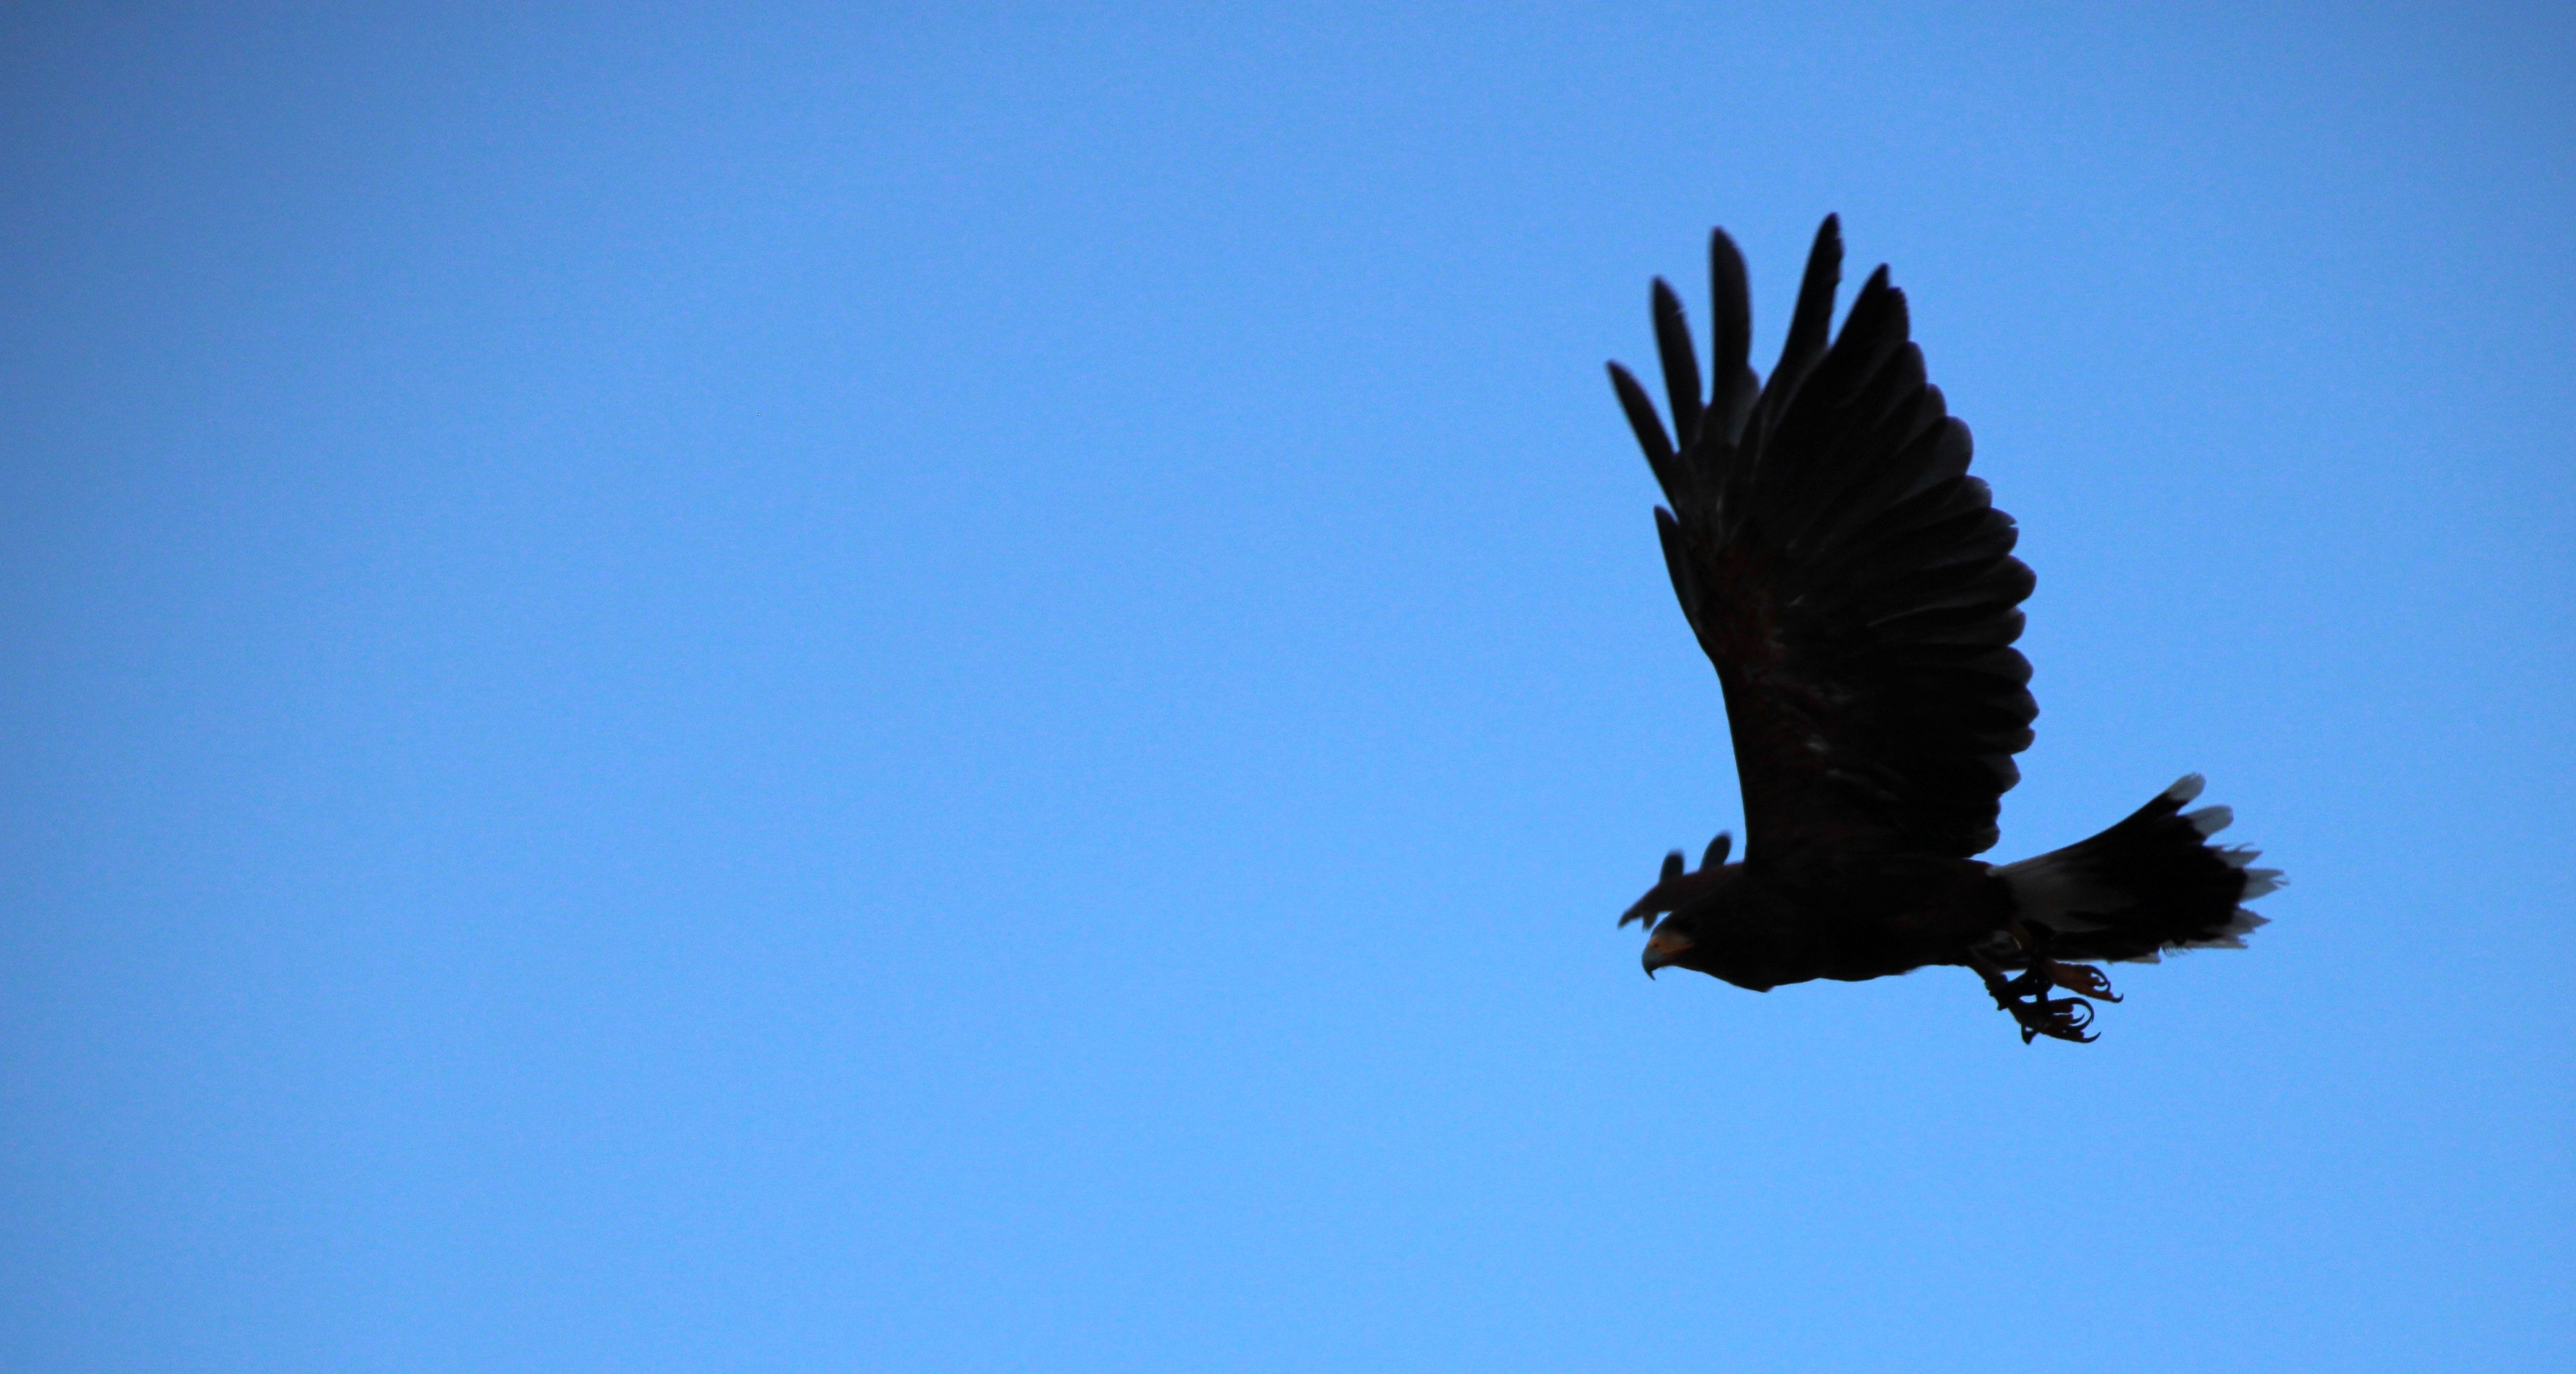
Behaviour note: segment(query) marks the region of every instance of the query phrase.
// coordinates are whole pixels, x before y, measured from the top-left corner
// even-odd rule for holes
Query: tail
[[[2011,887],[2020,917],[2056,932],[2049,952],[2058,959],[2157,962],[2163,949],[2243,948],[2243,936],[2267,921],[2242,905],[2283,885],[2280,870],[2247,867],[2260,854],[2251,848],[2213,846],[2206,840],[2233,821],[2230,807],[2213,806],[2186,813],[2180,809],[2200,794],[2204,780],[2196,773],[2183,778],[2130,816],[2088,840],[1993,870]]]

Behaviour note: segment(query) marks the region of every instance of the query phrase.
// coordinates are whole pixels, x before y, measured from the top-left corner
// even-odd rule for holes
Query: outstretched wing
[[[1612,383],[1670,505],[1655,514],[1680,604],[1722,682],[1744,800],[1748,862],[1766,865],[1802,848],[1887,848],[1969,857],[1994,843],[2000,795],[2020,777],[2012,758],[2032,740],[2028,661],[2015,649],[2033,576],[2012,554],[2017,530],[1969,469],[1970,432],[1948,413],[1908,335],[1907,305],[1882,266],[1859,292],[1839,336],[1827,346],[1842,253],[1837,219],[1828,216],[1816,238],[1780,362],[1766,386],[1747,367],[1751,318],[1742,257],[1722,230],[1711,237],[1714,387],[1706,400],[1683,308],[1665,281],[1654,282],[1653,313],[1678,448],[1636,378],[1613,362]]]

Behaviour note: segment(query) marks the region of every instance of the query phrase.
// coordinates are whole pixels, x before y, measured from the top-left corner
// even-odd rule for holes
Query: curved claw
[[[1998,1007],[2012,1015],[2020,1027],[2025,1045],[2041,1035],[2077,1043],[2090,1043],[2099,1036],[2086,1033],[2096,1009],[2082,997],[2051,1000],[2045,995],[2052,983],[2116,1001],[2101,970],[2081,966],[2059,965],[2042,957],[2017,977],[2007,978],[1994,961],[1972,946],[1966,953],[1965,962],[1979,974]]]
[[[2114,993],[2106,974],[2101,970],[2090,966],[2052,963],[2048,968],[2049,980],[2059,986],[2082,996],[2117,1003],[2124,999]]]
[[[2029,1043],[2038,1035],[2079,1043],[2089,1043],[2097,1039],[2099,1035],[2085,1033],[2094,1015],[2092,1005],[2080,997],[2054,1000],[2042,1000],[2016,1007],[2013,1013],[2021,1025],[2025,1044]]]

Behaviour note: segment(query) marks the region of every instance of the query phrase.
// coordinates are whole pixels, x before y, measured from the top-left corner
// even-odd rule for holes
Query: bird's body
[[[1688,946],[1673,948],[1670,965],[1699,971],[1754,991],[1819,979],[1861,981],[1910,971],[1929,964],[1956,962],[1959,950],[2009,921],[2013,909],[2009,890],[1985,864],[1928,855],[1835,855],[1780,869],[1729,863],[1679,910],[1689,914],[1683,924],[1695,937]]]
[[[1614,363],[1613,384],[1670,504],[1655,514],[1675,592],[1722,685],[1745,803],[1748,855],[1730,865],[1723,834],[1694,873],[1672,854],[1659,881],[1622,919],[1653,920],[1645,966],[1691,968],[1755,990],[1815,979],[1864,980],[1942,963],[1974,967],[2029,1036],[2081,1039],[2092,1008],[2083,998],[2051,999],[2051,988],[2110,998],[2105,977],[2069,959],[2155,959],[2161,949],[2232,943],[2261,920],[2238,906],[2277,883],[2277,873],[2246,868],[2253,851],[2208,846],[2226,810],[2181,811],[2200,786],[2188,777],[2109,830],[2075,846],[1999,867],[1972,857],[1995,843],[2000,794],[2019,780],[2013,758],[2032,738],[2028,663],[2014,647],[2033,576],[2011,553],[2017,533],[1969,469],[1970,437],[1927,381],[1902,298],[1879,268],[1828,345],[1841,253],[1837,223],[1820,229],[1778,369],[1761,385],[1746,364],[1751,322],[1742,259],[1722,232],[1712,237],[1715,387],[1705,396],[1679,299],[1656,281],[1654,315],[1674,429],[1668,434],[1641,385]]]

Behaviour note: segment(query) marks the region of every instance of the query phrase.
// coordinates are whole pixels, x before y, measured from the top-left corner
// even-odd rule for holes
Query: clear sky
[[[2419,1370],[2576,1364],[2576,152],[2576,20],[2565,6],[1423,7],[642,6],[10,7],[0,38],[0,1366],[12,1370]],[[2123,970],[2098,1045],[2024,1044],[1964,971],[1751,994],[1688,974],[1647,981],[1616,917],[1673,849],[1741,824],[1716,685],[1673,606],[1648,517],[1654,494],[1600,368],[1650,361],[1649,276],[1703,300],[1706,230],[1730,226],[1753,265],[1758,362],[1773,353],[1807,238],[1839,210],[1852,271],[1892,262],[1928,357],[2039,577],[2025,640],[2043,713],[1994,858],[2079,839],[2194,769],[2292,879],[2251,949]]]

